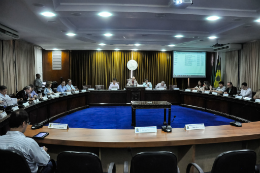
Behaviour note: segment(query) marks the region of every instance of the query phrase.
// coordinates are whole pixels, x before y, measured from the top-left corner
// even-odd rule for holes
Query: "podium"
[[[128,86],[127,86],[124,88],[126,88],[127,96],[127,103],[130,103],[132,101],[145,101],[145,87]]]

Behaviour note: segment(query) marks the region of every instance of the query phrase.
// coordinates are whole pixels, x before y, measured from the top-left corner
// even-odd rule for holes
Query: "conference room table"
[[[235,127],[228,125],[207,127],[203,130],[186,131],[184,128],[173,128],[172,133],[166,133],[158,129],[156,133],[135,134],[134,129],[98,129],[70,128],[66,130],[48,129],[47,126],[37,130],[31,130],[29,125],[24,135],[31,137],[39,132],[50,132],[49,136],[42,140],[36,140],[41,146],[46,145],[49,149],[48,151],[55,160],[58,153],[65,150],[83,151],[87,151],[95,153],[101,158],[103,169],[106,170],[108,163],[114,162],[118,165],[118,169],[123,169],[123,161],[131,161],[131,153],[135,154],[142,151],[151,151],[164,150],[171,151],[177,155],[178,159],[178,164],[182,172],[184,172],[189,162],[197,162],[206,171],[210,171],[212,165],[215,157],[222,152],[230,150],[248,148],[256,151],[259,156],[260,132],[260,104],[250,101],[208,94],[187,92],[178,90],[151,90],[137,89],[132,88],[131,90],[119,90],[115,91],[101,90],[88,91],[84,93],[75,94],[52,99],[31,105],[25,109],[28,113],[31,124],[40,123],[47,123],[57,118],[88,107],[94,105],[131,105],[131,98],[140,99],[137,101],[167,101],[172,104],[183,106],[210,112],[236,120],[243,122],[242,127]],[[0,120],[0,135],[4,135],[9,128],[8,123],[8,119],[10,115]],[[258,158],[257,162],[260,162]]]

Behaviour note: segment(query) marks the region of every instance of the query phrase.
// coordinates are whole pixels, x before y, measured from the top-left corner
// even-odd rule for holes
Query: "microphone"
[[[172,129],[171,124],[167,124],[166,126],[162,126],[162,130],[165,132],[170,133],[168,132],[172,132]],[[171,122],[173,122],[176,117],[175,115],[173,119]]]

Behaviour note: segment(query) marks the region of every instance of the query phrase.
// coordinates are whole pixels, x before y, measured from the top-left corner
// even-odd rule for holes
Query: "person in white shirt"
[[[215,92],[221,94],[223,94],[225,92],[226,88],[224,85],[224,82],[222,81],[219,82],[219,86],[216,90],[212,90],[212,86],[210,86],[210,90],[211,92]]]
[[[113,78],[113,82],[110,84],[109,89],[110,91],[112,88],[116,88],[119,89],[119,84],[118,86],[117,79],[115,78]]]
[[[78,90],[76,89],[75,88],[72,84],[72,80],[70,79],[68,79],[66,87],[67,87],[67,90],[74,91]]]
[[[198,85],[193,88],[192,89],[192,90],[196,90],[200,91],[203,87],[203,82],[200,80],[198,80]]]
[[[245,82],[243,82],[241,87],[241,91],[240,95],[244,97],[247,97],[252,98],[252,92],[251,88],[247,87],[247,83]]]
[[[166,90],[167,87],[164,81],[161,81],[161,83],[158,83],[156,86],[156,88],[165,88]]]
[[[42,166],[44,167],[42,173],[51,173],[55,167],[52,162],[48,162],[50,161],[50,157],[46,150],[48,150],[45,146],[41,147],[38,144],[34,139],[25,136],[24,133],[25,132],[29,122],[29,118],[28,113],[24,110],[21,109],[19,110],[11,113],[11,115],[9,119],[9,124],[10,130],[5,134],[7,135],[0,136],[0,150],[18,151],[22,153],[29,166],[31,170],[31,173],[37,173],[38,169],[38,166]],[[9,161],[12,162],[12,160]]]
[[[3,85],[1,86],[0,87],[0,106],[11,106],[15,104],[17,104],[17,102],[21,99],[14,98],[10,98],[7,94],[7,87]]]
[[[152,88],[152,83],[147,81],[149,80],[147,79],[145,79],[145,82],[143,84],[144,87],[148,88]]]

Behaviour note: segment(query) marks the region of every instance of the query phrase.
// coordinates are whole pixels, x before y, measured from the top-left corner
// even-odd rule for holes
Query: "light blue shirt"
[[[50,90],[47,88],[44,89],[44,94],[46,95],[50,93],[53,93],[52,89],[50,87]]]
[[[67,90],[73,90],[71,89],[76,90],[74,86],[73,85],[69,86],[68,83],[66,86]]]
[[[65,92],[67,91],[67,87],[65,86],[62,87],[60,84],[57,89],[57,92],[62,92],[60,93]]]
[[[30,95],[32,95],[29,97],[33,98],[35,94],[37,96],[39,95],[33,90]]]
[[[144,81],[143,86],[148,88],[152,88],[152,86],[151,81],[150,83],[149,81],[147,85]],[[148,85],[149,84],[149,87]]]

